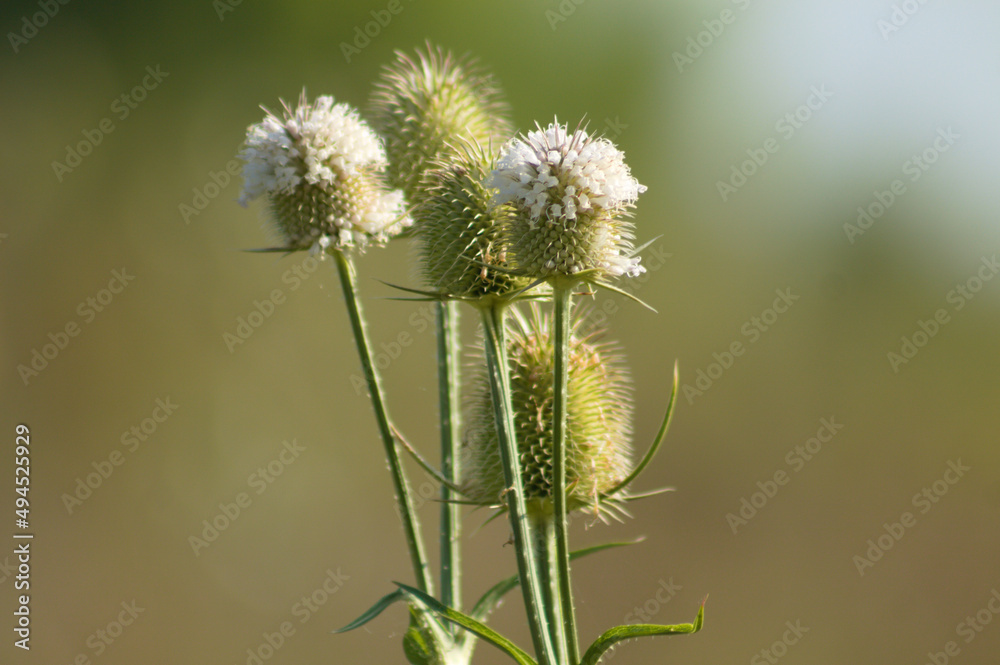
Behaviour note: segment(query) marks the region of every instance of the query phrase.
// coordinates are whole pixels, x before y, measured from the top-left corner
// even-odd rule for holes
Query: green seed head
[[[632,404],[628,375],[621,356],[614,346],[578,336],[581,318],[577,316],[570,342],[567,417],[566,464],[568,508],[572,509],[596,505],[601,494],[611,489],[627,475],[630,463]],[[529,317],[517,316],[508,333],[512,404],[526,499],[549,503],[553,494],[552,431],[553,409],[554,331],[550,318],[543,316],[533,304]],[[464,440],[464,492],[475,501],[491,505],[500,503],[505,486],[489,384],[484,361],[473,385],[468,426]]]
[[[494,206],[490,204],[492,192],[483,185],[483,180],[492,169],[494,161],[479,144],[463,143],[461,148],[451,159],[429,172],[427,180],[427,196],[413,213],[421,220],[417,228],[423,273],[426,283],[433,289],[449,296],[475,298],[504,294],[527,285],[526,279],[511,276],[507,262],[507,253],[501,237],[504,222],[511,212],[510,206]]]
[[[468,58],[454,58],[451,53],[427,43],[424,51],[417,50],[415,58],[397,50],[395,62],[385,67],[372,95],[372,123],[385,141],[389,164],[389,182],[392,187],[402,189],[410,203],[419,203],[425,195],[425,174],[432,165],[456,153],[459,138],[465,137],[485,145],[498,144],[511,136],[513,131],[507,119],[508,109],[492,76],[483,72]]]
[[[406,218],[401,206],[401,198],[390,199],[378,180],[370,174],[360,173],[352,176],[343,176],[335,186],[324,183],[311,184],[305,183],[289,192],[276,192],[270,198],[272,216],[285,241],[285,247],[304,249],[313,247],[316,243],[342,248],[353,246],[364,247],[370,241],[382,244],[403,227],[399,226],[392,232],[385,234],[377,223],[369,223],[369,218],[380,217],[389,220]]]

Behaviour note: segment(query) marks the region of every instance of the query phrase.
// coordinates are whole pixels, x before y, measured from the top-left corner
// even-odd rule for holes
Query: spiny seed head
[[[440,162],[454,153],[458,138],[465,137],[485,145],[504,141],[514,133],[507,119],[508,108],[493,77],[479,69],[474,61],[465,57],[456,59],[452,54],[428,43],[423,51],[417,50],[416,58],[397,50],[395,62],[385,67],[372,95],[373,125],[385,140],[389,163],[388,175],[390,186],[403,190],[411,203],[420,203],[425,193],[425,174],[434,162]]]
[[[275,224],[289,250],[364,247],[371,242],[382,244],[413,222],[406,216],[402,193],[385,191],[380,173],[386,161],[381,141],[348,104],[335,104],[332,97],[323,95],[310,104],[303,93],[295,109],[282,102],[284,112],[281,118],[268,111],[263,121],[249,127],[240,157],[246,163],[243,170],[244,186],[239,201],[244,206],[261,195],[267,197]]]
[[[508,271],[506,250],[501,237],[503,223],[512,211],[511,206],[490,204],[492,192],[483,185],[483,180],[493,167],[495,160],[480,144],[463,142],[453,156],[430,171],[427,180],[427,196],[413,213],[420,221],[416,228],[425,280],[431,288],[449,296],[473,298],[505,294],[528,284],[524,279],[512,276]]]
[[[583,317],[576,317],[569,348],[566,458],[567,504],[570,509],[595,505],[602,494],[624,479],[629,470],[632,427],[632,396],[627,372],[620,354],[614,346],[579,337]],[[512,404],[526,501],[551,502],[553,493],[553,384],[554,354],[552,322],[532,303],[529,317],[516,315],[508,336]],[[464,492],[475,501],[490,505],[500,504],[505,485],[488,378],[483,360],[478,364],[479,373],[473,384],[468,425],[463,442]]]
[[[636,276],[645,270],[632,255],[633,226],[629,218],[638,195],[646,190],[631,174],[621,152],[606,138],[592,138],[582,127],[569,134],[566,126],[556,122],[508,142],[502,150],[500,160],[485,184],[498,190],[494,200],[495,205],[512,203],[516,210],[507,227],[512,259],[517,268],[533,278],[571,276],[583,271],[596,270],[600,276]]]

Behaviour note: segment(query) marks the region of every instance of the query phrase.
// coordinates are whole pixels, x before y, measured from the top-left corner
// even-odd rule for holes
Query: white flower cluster
[[[514,202],[517,207],[526,209],[531,219],[537,222],[543,215],[551,219],[575,220],[578,214],[600,214],[604,212],[617,212],[632,204],[646,188],[632,177],[621,152],[607,139],[593,139],[582,128],[569,135],[565,126],[553,123],[544,130],[529,132],[524,139],[515,138],[506,146],[496,168],[485,184],[498,189],[495,199],[496,203]]]
[[[269,112],[263,121],[250,127],[240,157],[247,163],[243,170],[244,186],[239,201],[243,206],[262,195],[281,192],[289,193],[304,180],[312,185],[323,181],[334,184],[338,177],[357,173],[359,167],[383,167],[387,159],[378,137],[347,103],[335,104],[332,96],[321,96],[311,105],[302,100],[294,111],[285,106],[285,121]]]
[[[406,215],[402,193],[384,191],[374,175],[386,166],[386,156],[380,139],[347,103],[336,104],[331,96],[320,96],[310,105],[304,95],[294,110],[285,104],[283,120],[269,112],[263,121],[250,127],[239,156],[246,163],[243,170],[244,186],[238,202],[244,206],[261,195],[268,198],[290,247],[336,244],[340,246],[365,245],[370,237],[381,243],[413,222]]]
[[[631,174],[622,154],[608,139],[590,137],[582,128],[569,133],[565,126],[554,123],[508,142],[502,150],[497,165],[483,184],[497,190],[492,205],[511,203],[517,211],[508,231],[515,264],[531,276],[542,277],[573,274],[593,270],[607,276],[636,276],[644,272],[639,257],[632,256],[632,225],[628,217],[638,195],[646,190]]]

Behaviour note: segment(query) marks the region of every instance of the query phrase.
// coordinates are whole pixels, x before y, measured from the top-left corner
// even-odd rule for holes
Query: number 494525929
[[[16,428],[15,457],[15,476],[16,492],[19,496],[15,499],[15,513],[17,518],[16,525],[21,528],[28,528],[29,505],[28,494],[30,487],[30,431],[26,425],[20,424]]]

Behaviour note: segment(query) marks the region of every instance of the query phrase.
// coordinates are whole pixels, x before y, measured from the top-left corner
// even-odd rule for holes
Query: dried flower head
[[[507,253],[501,237],[504,221],[512,212],[511,206],[491,206],[492,191],[482,184],[496,161],[479,144],[463,143],[457,153],[428,173],[427,188],[428,195],[413,214],[421,221],[416,228],[424,278],[429,287],[447,296],[459,298],[480,298],[492,295],[500,296],[527,285],[526,280],[511,275],[507,261]]]
[[[513,260],[518,268],[534,278],[569,276],[586,271],[596,271],[599,276],[635,276],[644,272],[637,257],[632,257],[632,224],[629,217],[638,195],[647,189],[631,175],[622,153],[608,139],[591,137],[582,127],[569,134],[566,126],[554,123],[513,139],[504,146],[498,164],[485,184],[498,189],[494,204],[512,203],[518,212],[511,219],[508,230]]]
[[[601,494],[613,488],[626,477],[630,464],[632,408],[631,389],[621,355],[614,346],[578,336],[582,317],[576,316],[570,341],[566,452],[567,504],[570,509],[597,505]],[[551,320],[533,303],[528,318],[516,313],[508,334],[512,404],[526,500],[552,500],[553,408],[554,332]],[[488,378],[484,360],[478,365],[480,371],[473,384],[468,425],[463,444],[464,491],[472,500],[489,505],[498,504],[505,485]]]
[[[379,137],[364,123],[355,110],[345,103],[335,104],[331,96],[320,96],[310,105],[303,92],[298,105],[293,109],[283,102],[284,115],[280,118],[269,111],[262,122],[250,126],[240,156],[246,162],[243,170],[244,186],[239,201],[244,206],[262,195],[268,199],[275,222],[288,250],[363,247],[372,242],[382,244],[413,222],[406,216],[402,192],[385,190],[380,173],[387,161]]]
[[[417,50],[415,59],[397,50],[395,62],[385,67],[372,95],[372,124],[385,139],[389,163],[388,175],[391,186],[402,189],[411,203],[420,203],[425,193],[425,174],[433,164],[457,153],[458,140],[464,137],[484,145],[499,144],[514,133],[507,119],[508,108],[495,81],[468,58],[456,58],[449,52],[428,43],[423,51]]]

